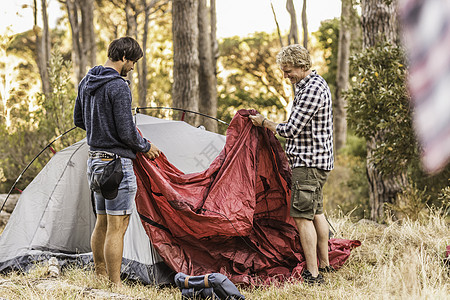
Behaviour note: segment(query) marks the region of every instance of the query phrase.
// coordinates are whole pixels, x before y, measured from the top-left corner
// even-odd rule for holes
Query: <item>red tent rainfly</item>
[[[199,275],[216,272],[226,275],[235,283],[248,284],[262,284],[277,280],[282,280],[292,277],[299,278],[305,263],[295,222],[289,214],[290,198],[291,173],[286,156],[279,142],[269,130],[253,126],[247,115],[256,114],[256,110],[239,110],[231,122],[226,135],[226,143],[222,151],[206,170],[197,173],[185,174],[172,165],[163,154],[152,162],[139,153],[135,163],[138,191],[136,198],[137,209],[144,227],[154,246],[163,259],[174,271],[192,275]],[[333,267],[338,268],[348,259],[351,250],[361,244],[357,240],[331,239],[329,243],[330,262]]]

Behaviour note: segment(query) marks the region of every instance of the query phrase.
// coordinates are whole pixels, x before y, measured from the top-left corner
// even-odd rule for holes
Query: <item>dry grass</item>
[[[327,284],[312,287],[296,282],[285,283],[281,286],[274,286],[240,289],[247,299],[278,299],[282,300],[293,299],[450,299],[450,271],[443,263],[445,247],[450,244],[450,229],[444,218],[437,213],[433,213],[426,221],[406,221],[402,224],[393,222],[387,225],[383,225],[367,222],[352,223],[348,216],[331,217],[338,238],[359,239],[363,244],[354,250],[348,262],[338,272],[324,276]],[[76,269],[67,270],[56,280],[46,279],[46,266],[38,266],[27,274],[12,274],[0,276],[0,298],[11,299],[181,299],[181,293],[175,288],[159,288],[128,283],[121,291],[111,288],[106,281],[96,279],[91,271]]]

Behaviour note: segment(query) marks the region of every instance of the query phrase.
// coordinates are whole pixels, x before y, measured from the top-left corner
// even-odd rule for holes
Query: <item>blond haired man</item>
[[[311,59],[307,50],[299,45],[290,45],[281,49],[277,56],[277,63],[285,75],[295,87],[295,96],[291,113],[287,122],[278,124],[269,120],[260,114],[249,117],[254,125],[264,127],[286,138],[286,154],[292,170],[292,190],[290,214],[294,219],[298,228],[306,262],[306,269],[302,274],[303,279],[310,284],[320,284],[324,282],[323,277],[319,272],[329,272],[335,270],[329,265],[328,250],[328,239],[329,231],[328,224],[323,212],[322,188],[334,163],[333,150],[333,136],[332,103],[330,90],[326,81],[311,68]]]

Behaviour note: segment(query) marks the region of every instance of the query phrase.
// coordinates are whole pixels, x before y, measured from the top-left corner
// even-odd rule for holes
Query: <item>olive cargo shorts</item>
[[[292,180],[291,203],[290,215],[295,218],[302,218],[310,220],[314,220],[314,215],[323,213],[323,199],[322,188],[326,181],[330,171],[323,170],[315,168],[297,167],[292,170]]]

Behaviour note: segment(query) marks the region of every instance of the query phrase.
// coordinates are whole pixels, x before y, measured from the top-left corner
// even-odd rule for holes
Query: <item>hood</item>
[[[90,95],[94,95],[97,90],[105,84],[112,80],[119,79],[126,81],[117,71],[111,68],[107,67],[100,66],[96,66],[89,70],[89,71],[85,77],[85,89]]]

